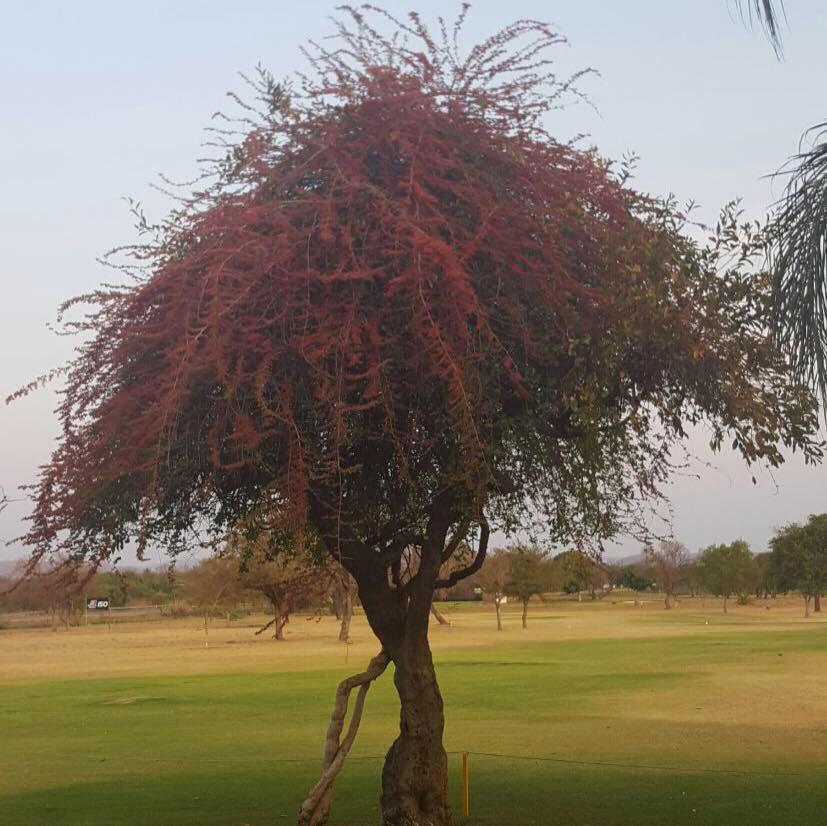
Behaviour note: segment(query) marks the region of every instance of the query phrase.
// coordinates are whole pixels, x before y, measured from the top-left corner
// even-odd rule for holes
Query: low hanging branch
[[[327,734],[325,744],[322,776],[303,802],[299,811],[298,826],[320,826],[327,821],[332,796],[334,780],[339,773],[352,746],[359,728],[365,700],[370,684],[384,672],[390,661],[389,655],[383,651],[372,659],[365,671],[351,676],[342,681],[337,688],[334,708]],[[359,689],[348,729],[344,739],[340,739],[344,725],[350,694],[357,686]]]

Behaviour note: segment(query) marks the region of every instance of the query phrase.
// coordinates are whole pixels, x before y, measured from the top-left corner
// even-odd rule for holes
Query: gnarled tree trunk
[[[444,725],[443,702],[438,686],[427,638],[414,633],[392,654],[395,667],[394,681],[400,700],[400,734],[387,753],[382,774],[381,826],[446,826],[451,822],[447,791],[447,756],[442,743]]]
[[[522,628],[525,629],[527,628],[527,618],[528,604],[528,600],[523,600],[522,621]]]
[[[428,637],[428,627],[435,584],[441,563],[443,536],[431,545],[422,548],[418,571],[409,582],[388,588],[387,579],[374,576],[357,577],[362,604],[369,622],[395,667],[394,682],[400,701],[400,733],[387,752],[382,773],[380,826],[450,826],[451,821],[447,785],[447,756],[442,743],[444,724],[443,703],[437,682]]]
[[[821,593],[814,593],[814,606],[813,608],[814,612],[821,612]]]

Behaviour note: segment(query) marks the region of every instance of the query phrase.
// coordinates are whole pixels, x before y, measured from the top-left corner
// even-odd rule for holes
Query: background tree
[[[806,525],[790,524],[777,531],[770,543],[771,547],[770,569],[774,580],[782,590],[797,590],[802,594],[805,604],[804,616],[808,618],[810,602],[816,599],[820,610],[820,598],[827,586],[827,514],[810,517]]]
[[[354,604],[357,598],[357,590],[355,580],[346,570],[340,568],[330,574],[331,586],[331,602],[334,613],[340,621],[339,641],[347,643],[350,639],[350,628],[354,610]]]
[[[209,646],[209,618],[219,613],[227,613],[238,605],[241,597],[241,590],[239,583],[238,565],[235,559],[223,556],[213,556],[202,560],[195,566],[186,572],[184,579],[185,591],[189,602],[202,614],[204,623],[205,647]]]
[[[333,578],[330,568],[325,562],[321,549],[315,544],[296,546],[282,524],[276,520],[267,533],[250,532],[246,524],[232,537],[225,551],[236,561],[239,581],[244,588],[266,598],[273,618],[255,633],[260,634],[272,626],[274,630],[273,638],[280,641],[284,639],[284,628],[289,623],[290,615],[299,610],[309,608],[318,611],[330,591]]]
[[[548,592],[557,584],[556,570],[548,558],[548,552],[535,546],[520,545],[509,548],[507,552],[509,559],[508,577],[505,582],[504,591],[506,595],[515,597],[522,602],[522,627],[527,629],[527,615],[529,603],[532,597]]]
[[[676,597],[676,593],[685,576],[687,566],[691,560],[687,547],[676,540],[662,540],[656,545],[647,545],[644,549],[644,558],[651,568],[656,581],[661,591],[664,595],[664,608],[670,609]]]
[[[506,596],[506,586],[509,579],[511,558],[505,550],[499,550],[487,557],[479,573],[475,578],[486,595],[490,597],[494,605],[496,613],[497,628],[498,632],[503,630],[502,624],[501,609]]]
[[[27,541],[36,560],[60,548],[98,564],[134,540],[140,550],[153,542],[179,552],[206,530],[215,541],[240,524],[265,532],[270,514],[279,513],[300,547],[308,532],[357,580],[362,607],[383,651],[357,682],[360,690],[392,661],[401,710],[399,735],[387,754],[382,776],[381,816],[384,826],[417,822],[443,826],[450,821],[442,702],[427,637],[433,592],[479,570],[487,551],[490,518],[500,527],[543,525],[550,543],[587,545],[644,524],[646,508],[671,470],[670,451],[685,438],[686,423],[705,425],[716,449],[726,440],[750,462],[781,463],[781,444],[799,447],[810,461],[821,458],[814,398],[789,376],[789,363],[765,328],[770,289],[757,260],[763,246],[731,213],[708,249],[687,236],[674,206],[633,191],[625,174],[591,150],[554,140],[543,120],[571,90],[570,80],[555,77],[550,50],[563,39],[545,23],[518,21],[461,56],[450,25],[432,36],[420,20],[344,9],[336,45],[310,48],[311,72],[291,89],[262,72],[252,81],[254,101],[218,136],[226,150],[161,225],[144,222],[125,285],[105,287],[63,308],[91,302],[90,314],[69,326],[84,336],[62,379],[60,441],[33,490],[35,505]],[[346,750],[337,716],[326,747],[323,776],[302,810],[306,824],[324,821],[330,786]],[[475,529],[474,562],[442,579],[438,571]]]
[[[554,557],[554,564],[558,567],[561,589],[566,593],[572,594],[576,593],[579,600],[583,591],[588,589],[591,578],[591,568],[592,562],[586,554],[581,551],[574,550],[562,552]]]
[[[631,590],[638,593],[653,589],[655,584],[655,580],[649,567],[641,563],[636,563],[621,566],[617,566],[612,575],[612,583],[617,587]]]
[[[780,591],[776,578],[772,563],[772,555],[770,551],[756,554],[754,558],[759,572],[759,577],[755,588],[756,597],[760,599],[774,598]]]
[[[701,582],[707,591],[723,598],[722,611],[726,615],[728,611],[727,604],[729,597],[735,594],[741,595],[750,593],[760,579],[760,572],[748,544],[742,540],[737,540],[732,543],[713,545],[704,549],[697,564]]]

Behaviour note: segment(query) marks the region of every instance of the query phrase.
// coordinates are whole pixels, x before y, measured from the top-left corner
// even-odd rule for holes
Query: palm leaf
[[[783,0],[734,0],[743,19],[751,24],[755,21],[759,22],[765,31],[778,57],[782,55],[782,46],[780,25],[781,19],[784,15]]]
[[[778,174],[790,177],[771,224],[772,242],[771,262],[774,279],[773,321],[776,332],[789,353],[800,377],[809,381],[820,390],[827,404],[827,121],[805,132],[806,148],[794,156]]]

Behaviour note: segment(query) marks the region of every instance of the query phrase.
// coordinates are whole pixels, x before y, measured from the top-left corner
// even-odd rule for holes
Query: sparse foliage
[[[690,561],[689,552],[685,545],[675,540],[662,540],[656,545],[647,545],[644,549],[644,558],[651,567],[653,575],[664,596],[664,607],[670,610],[676,597],[677,590],[685,575],[686,568]]]

